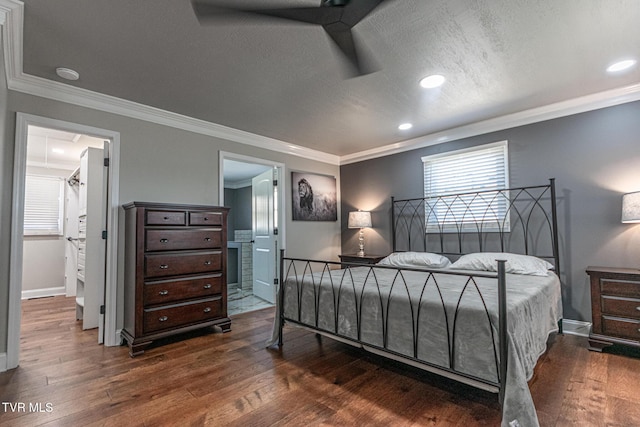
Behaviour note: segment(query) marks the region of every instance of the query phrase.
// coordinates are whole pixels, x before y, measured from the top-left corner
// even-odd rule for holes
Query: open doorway
[[[98,272],[100,288],[95,295],[97,319],[87,323],[87,329],[98,328],[98,338],[95,343],[120,344],[115,329],[116,314],[115,293],[117,233],[117,222],[119,133],[47,118],[18,113],[16,123],[16,135],[12,215],[7,354],[7,370],[19,365],[21,310],[21,299],[26,298],[68,295],[78,307],[71,315],[83,320],[87,317],[87,290],[81,288],[89,279],[83,275],[88,274],[89,263],[94,263],[92,269]],[[89,246],[89,230],[83,227],[82,220],[89,227],[89,215],[96,224],[98,237],[91,235],[91,240],[98,240],[102,254],[95,258],[87,246],[84,256],[79,249],[85,243]],[[91,177],[80,173],[82,160],[96,164],[94,169],[101,179],[97,181]],[[48,214],[48,221],[43,221],[40,203],[45,197],[58,202]],[[92,183],[98,203],[90,199],[88,186]],[[75,253],[72,268],[64,264],[71,253]],[[72,230],[73,219],[77,219],[77,236]],[[71,269],[75,269],[77,277],[66,277]],[[84,196],[86,204],[83,213],[82,202]],[[87,187],[81,190],[83,181]]]
[[[284,166],[278,163],[221,152],[221,203],[230,208],[228,220],[228,311],[230,315],[271,307],[275,304],[276,282],[278,275],[278,249],[282,248],[284,230],[282,226],[282,179]]]

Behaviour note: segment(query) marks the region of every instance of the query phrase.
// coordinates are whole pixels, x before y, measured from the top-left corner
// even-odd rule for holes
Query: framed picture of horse
[[[293,221],[337,221],[337,199],[336,178],[332,176],[299,172],[292,172],[292,195],[293,217]]]

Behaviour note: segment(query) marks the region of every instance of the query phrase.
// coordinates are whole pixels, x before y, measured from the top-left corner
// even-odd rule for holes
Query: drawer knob
[[[159,295],[168,295],[169,291],[167,290],[161,290],[160,292],[159,290]]]
[[[206,237],[204,240],[208,242],[212,241],[211,240],[211,238],[210,237]]]
[[[204,289],[211,289],[212,285],[210,284],[205,284],[204,287]]]
[[[208,221],[210,219],[208,217],[204,217],[203,219],[204,221]]]
[[[204,265],[211,265],[211,261],[209,260],[208,260],[204,262]]]
[[[210,307],[206,307],[203,311],[204,313],[208,313],[212,310],[211,309]]]
[[[163,218],[165,221],[170,219],[168,218],[170,217],[165,216]]]
[[[164,322],[168,320],[168,317],[167,316],[163,316],[159,318],[160,323],[161,322]]]
[[[161,241],[159,242],[163,243],[167,243],[169,240],[167,238],[163,238],[159,240]]]
[[[636,307],[636,310],[639,311],[640,311],[640,306]]]
[[[168,269],[169,266],[166,264],[161,264],[160,267],[160,269]]]

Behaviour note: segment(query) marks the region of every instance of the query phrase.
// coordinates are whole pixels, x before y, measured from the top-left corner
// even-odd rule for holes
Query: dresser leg
[[[588,349],[592,351],[602,352],[604,348],[611,346],[613,343],[606,341],[600,340],[593,338],[589,338],[589,345]]]
[[[129,343],[129,351],[130,357],[135,357],[143,354],[146,349],[153,341],[145,341],[147,342],[135,343],[136,344]]]
[[[229,323],[225,323],[216,325],[217,327],[221,328],[222,332],[225,333],[231,331],[231,322],[227,322]]]

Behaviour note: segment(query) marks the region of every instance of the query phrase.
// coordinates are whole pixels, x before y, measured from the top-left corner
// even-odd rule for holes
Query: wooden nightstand
[[[592,314],[592,328],[589,337],[589,350],[599,351],[613,344],[621,344],[640,348],[640,270],[635,269],[600,267],[588,267],[586,271],[590,278]]]
[[[371,264],[375,264],[387,256],[381,255],[373,255],[365,254],[364,256],[360,256],[354,253],[355,254],[343,254],[339,255],[342,262],[352,263]]]

